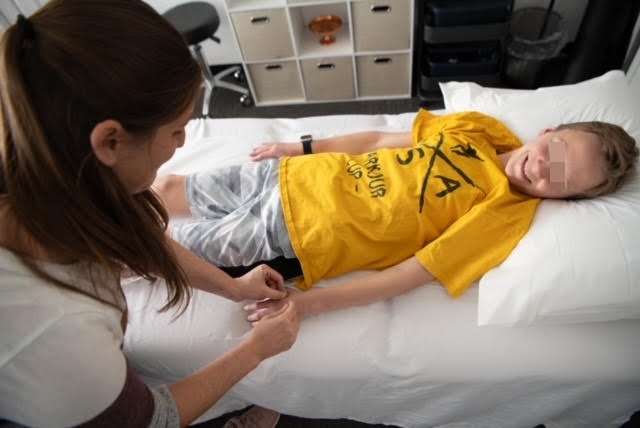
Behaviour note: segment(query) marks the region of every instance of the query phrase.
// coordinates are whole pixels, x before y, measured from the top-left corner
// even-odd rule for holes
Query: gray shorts
[[[279,160],[259,161],[201,172],[186,176],[186,194],[193,218],[171,228],[173,238],[206,260],[218,266],[246,266],[256,262],[276,259],[278,257],[295,258],[284,219],[281,203],[279,184]]]

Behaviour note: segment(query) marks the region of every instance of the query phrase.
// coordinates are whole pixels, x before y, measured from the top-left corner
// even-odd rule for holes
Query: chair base
[[[231,66],[219,72],[214,75],[211,71],[202,51],[200,44],[192,46],[196,58],[202,69],[204,77],[204,93],[201,114],[206,117],[209,115],[209,106],[213,89],[217,87],[228,89],[242,94],[240,101],[245,105],[250,105],[250,93],[248,89],[242,86],[222,80],[226,77],[233,73],[243,71],[240,65]]]

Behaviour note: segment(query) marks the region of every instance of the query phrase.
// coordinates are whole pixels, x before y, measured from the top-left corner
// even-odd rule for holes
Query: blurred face
[[[152,137],[143,139],[129,134],[123,139],[117,163],[112,168],[118,178],[131,194],[139,193],[148,189],[155,180],[158,169],[173,156],[177,148],[182,147],[185,141],[185,127],[192,115],[193,105],[181,114],[178,118],[166,124],[160,126]]]
[[[580,194],[602,183],[606,177],[604,161],[601,151],[601,144],[597,136],[591,133],[570,129],[564,129],[559,131],[547,130],[540,134],[536,141],[511,152],[500,155],[507,176],[512,187],[521,192],[538,198],[566,198]]]

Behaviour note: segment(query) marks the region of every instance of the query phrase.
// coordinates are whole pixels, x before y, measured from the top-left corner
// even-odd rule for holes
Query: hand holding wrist
[[[245,342],[250,348],[254,356],[260,360],[263,360],[284,351],[289,349],[293,344],[297,336],[300,324],[296,305],[290,301],[285,303],[282,307],[274,312],[267,314],[258,321],[253,324],[253,329]]]

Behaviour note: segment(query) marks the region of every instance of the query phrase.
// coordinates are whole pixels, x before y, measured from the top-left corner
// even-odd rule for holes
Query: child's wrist
[[[318,314],[313,312],[313,290],[303,292],[298,292],[291,296],[291,300],[293,300],[296,306],[296,311],[300,321]]]
[[[313,153],[312,146],[313,139],[311,135],[312,134],[305,134],[300,137],[301,146],[302,152],[301,154],[311,154]]]

